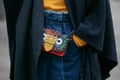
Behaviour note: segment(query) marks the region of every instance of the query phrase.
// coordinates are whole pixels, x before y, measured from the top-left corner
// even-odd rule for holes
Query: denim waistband
[[[49,10],[44,10],[44,16],[46,20],[60,21],[66,22],[67,20],[67,23],[70,19],[68,13],[69,12],[61,12]]]

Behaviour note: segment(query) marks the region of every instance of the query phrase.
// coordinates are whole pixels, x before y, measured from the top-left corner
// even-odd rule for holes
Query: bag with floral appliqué
[[[67,48],[68,43],[70,40],[66,34],[62,34],[61,32],[51,29],[44,29],[45,32],[44,33],[43,43],[42,47],[42,51],[45,51],[58,56],[64,56],[65,52]]]

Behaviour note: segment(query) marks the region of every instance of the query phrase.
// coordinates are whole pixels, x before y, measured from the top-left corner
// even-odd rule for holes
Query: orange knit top
[[[44,4],[44,8],[45,10],[49,10],[62,11],[67,11],[64,1],[65,0],[43,0]]]

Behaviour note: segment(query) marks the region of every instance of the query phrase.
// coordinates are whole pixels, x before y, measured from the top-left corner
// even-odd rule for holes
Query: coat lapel
[[[73,14],[72,7],[74,5],[71,4],[71,0],[65,0],[65,3],[70,17],[74,30],[76,29],[76,26]]]
[[[28,76],[29,74],[27,74],[27,71],[29,69],[26,69],[26,64],[28,64],[28,55],[29,51],[27,50],[29,50],[27,45],[28,43],[28,39],[29,39],[28,35],[28,31],[30,27],[29,25],[30,23],[29,24],[31,14],[31,10],[32,6],[31,7],[32,3],[32,0],[24,0],[22,5],[20,13],[17,20],[16,27],[16,43],[15,48],[16,46],[15,51],[15,58],[12,60],[15,60],[11,63],[15,66],[11,67],[15,69],[12,70],[11,77],[15,79],[13,80],[29,80],[27,76],[26,77],[26,73]],[[12,74],[15,73],[14,75]],[[12,34],[11,36],[13,36]]]
[[[32,20],[32,27],[31,31],[32,35],[31,33],[32,37],[31,40],[32,38],[32,43],[33,53],[35,61],[35,65],[37,68],[37,65],[39,57],[40,54],[42,41],[43,37],[43,33],[44,29],[43,30],[44,22],[44,17],[43,4],[43,0],[33,0],[33,5]]]

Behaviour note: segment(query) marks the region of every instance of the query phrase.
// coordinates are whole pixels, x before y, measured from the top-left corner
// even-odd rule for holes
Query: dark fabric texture
[[[83,55],[82,64],[83,64],[81,67],[83,71],[81,71],[81,80],[103,80],[109,77],[109,71],[117,65],[116,44],[115,46],[114,28],[113,30],[112,18],[110,9],[109,0],[65,0],[65,3],[68,10],[72,25],[73,25],[74,29],[74,33],[82,39],[86,41],[89,44],[83,48],[82,47],[84,54]],[[11,80],[38,80],[37,77],[37,72],[38,60],[40,55],[43,36],[44,16],[43,0],[3,0],[4,2],[6,13],[7,23],[7,27],[9,42],[10,57],[11,63],[11,72],[10,76]]]

